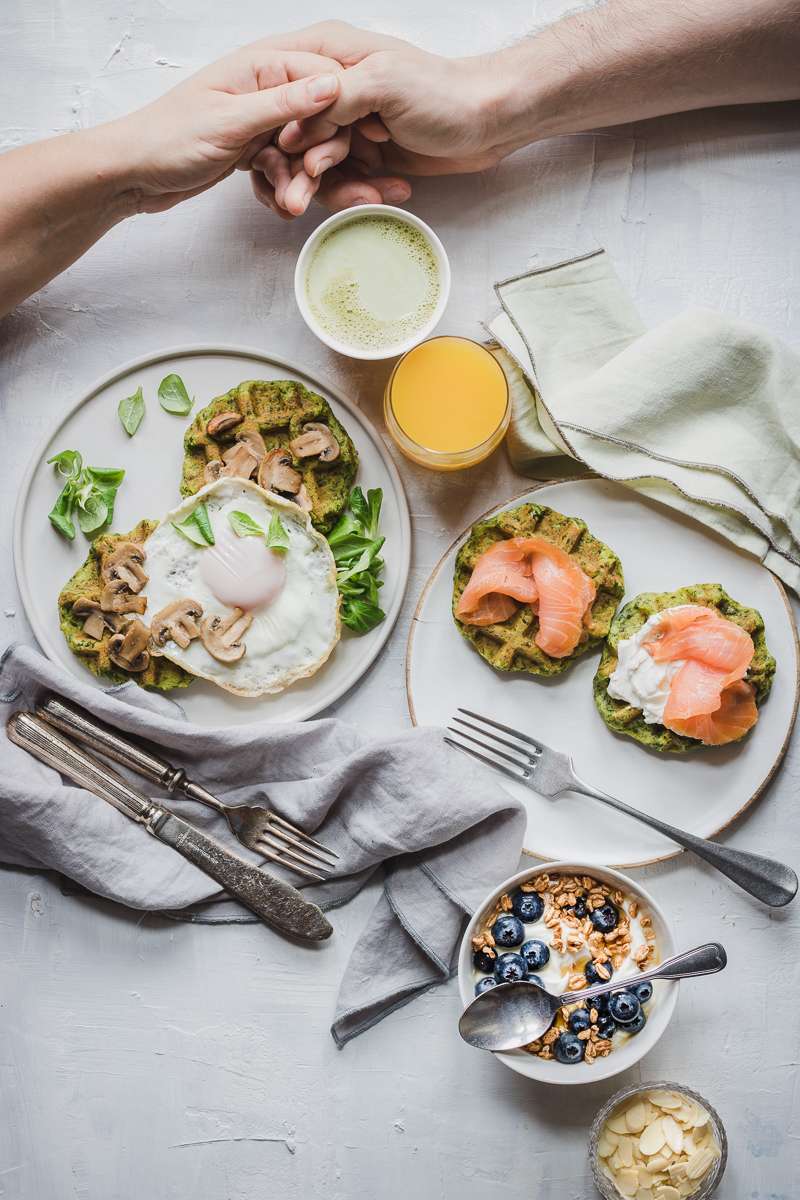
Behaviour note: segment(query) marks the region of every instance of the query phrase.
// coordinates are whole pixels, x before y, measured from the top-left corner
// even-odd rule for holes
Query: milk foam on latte
[[[405,341],[429,322],[440,296],[440,277],[434,252],[425,234],[410,224],[394,216],[366,215],[337,226],[321,240],[313,254],[306,273],[306,297],[313,316],[326,333],[340,342],[366,350],[378,350],[395,346]]]

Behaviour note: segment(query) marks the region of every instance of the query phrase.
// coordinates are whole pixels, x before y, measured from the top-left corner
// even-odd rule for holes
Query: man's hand
[[[278,163],[280,172],[303,169],[306,176],[319,182],[319,199],[334,211],[358,203],[407,200],[411,190],[408,184],[394,175],[429,175],[478,171],[496,163],[508,149],[495,132],[491,66],[486,58],[450,59],[427,53],[402,40],[365,31],[340,22],[327,22],[270,41],[271,46],[293,46],[337,60],[346,68],[340,80],[340,96],[322,116],[287,123],[278,140],[278,147],[293,156],[292,164]],[[286,186],[272,166],[272,152],[252,163],[265,177],[254,181],[258,197],[280,210]],[[333,138],[340,153],[333,159],[329,151]]]

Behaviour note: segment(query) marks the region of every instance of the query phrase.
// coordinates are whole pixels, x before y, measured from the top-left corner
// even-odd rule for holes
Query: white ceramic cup
[[[332,215],[315,229],[303,246],[296,264],[294,282],[296,301],[305,322],[320,340],[336,351],[351,358],[370,360],[388,359],[401,355],[428,337],[440,321],[449,299],[451,280],[449,260],[440,239],[426,223],[412,213],[390,205],[370,204],[357,206]],[[306,275],[312,257],[321,240],[335,229],[349,222],[371,215],[397,218],[421,233],[428,243],[434,256],[439,276],[440,292],[436,306],[428,321],[411,335],[393,345],[377,349],[368,349],[340,341],[329,334],[316,319],[308,303],[306,287]]]

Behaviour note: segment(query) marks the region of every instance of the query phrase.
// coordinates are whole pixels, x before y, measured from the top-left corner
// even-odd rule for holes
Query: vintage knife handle
[[[266,924],[305,940],[325,940],[333,932],[332,927],[320,909],[307,900],[295,889],[234,853],[181,818],[166,812],[146,825],[150,832],[212,878],[228,893],[251,910]]]
[[[141,776],[171,791],[183,773],[149,751],[130,741],[108,726],[89,716],[80,709],[58,696],[51,694],[36,708],[36,714],[51,725],[84,744],[93,752],[120,763]]]

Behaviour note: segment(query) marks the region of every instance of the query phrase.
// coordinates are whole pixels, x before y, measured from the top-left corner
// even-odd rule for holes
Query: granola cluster
[[[594,963],[594,982],[607,980],[630,959],[642,970],[655,956],[655,934],[649,914],[640,911],[639,903],[622,892],[588,875],[550,875],[543,872],[520,885],[520,892],[537,892],[544,904],[541,920],[549,932],[549,949],[571,960],[564,990],[577,991],[590,985],[585,973],[588,965]],[[496,958],[498,953],[492,928],[499,916],[512,910],[512,896],[505,892],[493,907],[487,911],[477,934],[472,939],[473,951],[482,951],[489,959]],[[585,1061],[589,1063],[610,1053],[613,1040],[602,1036],[598,1023],[600,1015],[597,1007],[589,1007],[590,1026],[576,1035],[585,1045]],[[544,1036],[523,1048],[545,1060],[554,1058],[552,1046],[567,1029],[569,1016],[580,1004],[562,1007],[553,1024]],[[618,912],[615,927],[606,932],[596,928],[590,914],[610,903]],[[637,922],[644,940],[634,949],[632,921]]]

